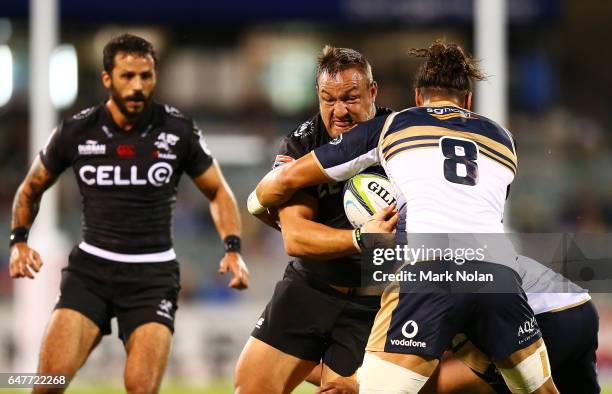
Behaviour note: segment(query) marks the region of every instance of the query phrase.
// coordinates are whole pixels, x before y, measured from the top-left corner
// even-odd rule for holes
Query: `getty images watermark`
[[[433,270],[421,270],[411,271],[404,268],[412,266],[419,262],[440,262],[453,263],[457,266],[461,266],[467,262],[486,262],[486,245],[474,248],[468,247],[455,248],[427,247],[423,245],[417,248],[406,245],[397,245],[392,248],[376,248],[372,250],[372,265],[377,266],[401,264],[404,269],[394,272],[386,272],[382,269],[372,271],[372,279],[377,282],[494,282],[494,275],[490,273],[482,273],[472,269],[448,269],[437,272]]]

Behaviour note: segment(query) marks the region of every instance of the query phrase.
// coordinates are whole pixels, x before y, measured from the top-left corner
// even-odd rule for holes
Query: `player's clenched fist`
[[[9,269],[11,278],[19,278],[26,277],[34,279],[32,271],[38,273],[43,264],[39,254],[35,250],[30,248],[25,242],[15,244],[11,247],[10,256]]]
[[[232,252],[227,252],[224,256],[220,263],[219,273],[224,274],[229,271],[233,276],[229,283],[229,287],[241,290],[249,288],[249,272],[247,267],[240,254]]]

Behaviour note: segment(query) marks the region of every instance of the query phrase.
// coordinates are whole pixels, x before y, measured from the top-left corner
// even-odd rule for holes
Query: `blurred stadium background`
[[[252,272],[251,289],[240,294],[226,288],[226,279],[215,274],[222,249],[209,217],[207,203],[186,178],[181,184],[174,225],[176,247],[182,266],[182,291],[173,352],[166,376],[165,392],[229,392],[234,363],[287,261],[280,236],[248,216],[244,203],[249,192],[271,165],[279,139],[318,110],[314,85],[315,58],[325,43],[354,48],[368,56],[380,88],[377,104],[398,109],[414,105],[412,79],[416,64],[405,55],[407,48],[423,46],[442,35],[475,53],[474,3],[468,0],[314,0],[298,2],[232,0],[215,2],[182,0],[166,1],[58,0],[57,42],[50,78],[58,116],[67,116],[106,98],[100,79],[102,47],[112,35],[125,31],[145,36],[155,44],[160,58],[157,100],[170,103],[197,120],[239,201],[244,223],[244,256]],[[612,3],[598,0],[511,0],[507,7],[507,125],[517,138],[520,161],[518,177],[513,186],[507,224],[516,232],[610,232],[612,225],[612,77],[608,66],[612,60],[607,45],[612,36]],[[50,314],[69,247],[79,239],[80,197],[71,171],[65,173],[56,187],[59,233],[43,235],[34,240],[47,264],[44,276],[31,283],[16,285],[8,276],[8,242],[12,197],[30,162],[31,94],[31,10],[27,0],[0,0],[0,171],[3,181],[0,191],[0,288],[0,372],[33,372],[42,328]],[[124,352],[115,335],[105,339],[76,378],[74,392],[93,393],[120,390]],[[594,294],[601,320],[599,366],[602,382],[612,381],[612,297],[608,294]]]

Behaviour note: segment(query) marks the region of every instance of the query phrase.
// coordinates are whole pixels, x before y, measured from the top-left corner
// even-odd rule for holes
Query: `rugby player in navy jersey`
[[[286,252],[295,259],[288,264],[283,278],[276,286],[273,296],[257,323],[243,351],[236,368],[235,388],[237,393],[284,393],[292,391],[310,372],[322,360],[320,379],[325,383],[341,376],[351,376],[361,364],[368,335],[380,301],[380,289],[361,287],[358,249],[353,240],[352,227],[345,216],[342,198],[343,182],[334,182],[299,191],[292,200],[277,209]],[[372,76],[371,66],[363,55],[351,49],[326,46],[318,60],[318,69],[316,83],[320,112],[286,136],[276,157],[274,167],[279,167],[306,155],[314,149],[329,142],[336,143],[357,124],[378,116],[389,114],[390,110],[374,106],[378,87]],[[263,218],[268,223],[272,222],[267,213]],[[391,230],[395,223],[391,221],[387,224]]]
[[[157,59],[153,46],[141,37],[125,34],[114,38],[104,47],[102,81],[109,94],[109,100],[64,120],[52,133],[47,144],[36,158],[14,198],[11,241],[10,274],[13,278],[32,278],[42,267],[41,257],[27,245],[28,232],[36,216],[42,195],[68,166],[73,168],[83,201],[83,240],[72,250],[67,267],[63,269],[60,296],[47,328],[40,353],[38,374],[63,374],[72,378],[104,335],[110,334],[110,318],[117,317],[120,337],[128,354],[123,375],[127,393],[153,393],[158,391],[170,351],[179,288],[179,267],[172,245],[171,221],[180,176],[185,172],[209,200],[212,218],[225,245],[225,254],[220,264],[219,273],[231,272],[230,287],[240,289],[248,288],[248,270],[240,254],[241,227],[236,203],[216,161],[212,157],[197,126],[173,107],[153,101],[157,72]],[[36,387],[33,392],[61,392],[65,389],[47,389]]]
[[[286,202],[297,190],[323,183],[348,179],[372,164],[382,164],[396,189],[400,216],[396,234],[398,245],[417,245],[419,239],[430,243],[450,234],[501,234],[496,239],[504,241],[502,220],[506,193],[518,167],[512,134],[493,121],[470,111],[472,96],[471,82],[485,77],[459,46],[439,40],[427,48],[412,53],[425,59],[415,79],[415,101],[418,106],[359,124],[337,144],[330,144],[317,148],[310,154],[271,172],[260,182],[250,203],[250,211],[254,213]],[[497,248],[493,251],[503,258],[462,263],[441,259],[425,259],[402,267],[402,273],[414,269],[416,274],[444,270],[448,273],[468,269],[490,270],[497,286],[504,285],[504,293],[453,292],[454,285],[441,288],[431,281],[393,283],[384,294],[368,343],[360,376],[360,393],[418,393],[435,370],[455,334],[462,332],[493,360],[513,393],[558,393],[551,377],[546,347],[524,292],[521,288],[511,247]],[[354,237],[359,241],[361,232],[357,229]],[[443,234],[436,238],[426,234]]]

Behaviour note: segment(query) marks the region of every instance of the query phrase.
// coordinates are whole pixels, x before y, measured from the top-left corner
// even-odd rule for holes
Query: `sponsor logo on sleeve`
[[[106,145],[98,143],[98,141],[94,140],[88,140],[83,144],[78,145],[78,151],[79,155],[102,155],[106,154]]]

